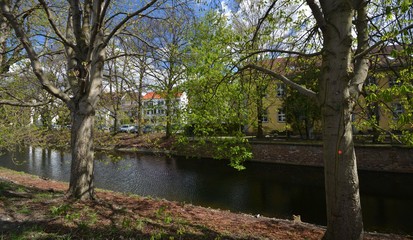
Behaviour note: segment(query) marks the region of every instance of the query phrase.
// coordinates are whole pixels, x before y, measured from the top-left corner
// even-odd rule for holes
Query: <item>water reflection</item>
[[[300,215],[303,221],[325,225],[325,207],[323,170],[319,168],[303,167],[258,163],[247,163],[246,170],[241,172],[231,168],[223,161],[200,159],[170,158],[165,156],[134,154],[111,155],[107,153],[96,153],[95,178],[97,187],[118,191],[179,201],[210,207],[274,217],[289,218],[293,215]],[[360,177],[363,214],[366,230],[384,231],[413,234],[413,221],[409,220],[413,213],[413,175],[369,172],[361,172]],[[68,181],[70,170],[70,154],[51,150],[36,148],[31,148],[18,152],[0,156],[0,165],[6,167],[58,180]],[[13,162],[24,162],[18,166]]]

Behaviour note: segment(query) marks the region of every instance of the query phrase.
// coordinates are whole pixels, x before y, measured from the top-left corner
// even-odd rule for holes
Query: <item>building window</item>
[[[162,106],[166,103],[162,100],[158,101],[158,106]]]
[[[158,109],[157,111],[158,115],[164,115],[165,114],[165,110],[163,109]]]
[[[399,119],[399,117],[402,113],[403,115],[404,110],[403,106],[399,103],[394,103],[393,105],[392,103],[393,109],[393,119],[395,120]]]
[[[144,106],[147,107],[153,107],[153,102],[151,101],[146,101],[145,103],[144,101]]]
[[[264,122],[268,122],[268,116],[269,115],[265,114],[263,116],[262,114],[261,121]]]
[[[263,123],[267,123],[268,121],[268,117],[267,110],[263,110],[262,113],[261,120]]]
[[[283,97],[285,94],[285,87],[284,83],[277,83],[276,96],[279,97]]]
[[[152,115],[153,114],[153,110],[146,110],[146,115]]]
[[[284,111],[284,109],[278,109],[277,116],[278,122],[285,122],[286,120],[286,115]]]

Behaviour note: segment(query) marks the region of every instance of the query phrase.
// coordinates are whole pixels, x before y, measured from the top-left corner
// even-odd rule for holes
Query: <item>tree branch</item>
[[[76,40],[77,46],[77,48],[73,48],[74,50],[79,51],[81,51],[78,49],[86,46],[86,44],[83,37],[82,28],[82,22],[81,24],[82,15],[79,4],[79,0],[69,0],[72,16],[71,16],[73,32]]]
[[[143,7],[136,11],[132,13],[127,15],[122,21],[118,23],[105,39],[103,45],[106,46],[109,42],[110,40],[122,26],[132,18],[140,14],[155,4],[158,0],[152,0]]]
[[[360,0],[357,4],[356,10],[357,14],[355,23],[357,32],[357,48],[356,53],[361,52],[368,48],[368,27],[367,4],[367,0]],[[365,57],[355,58],[354,67],[354,75],[352,80],[350,83],[350,90],[351,94],[357,96],[362,90],[363,85],[367,77],[368,72],[369,68],[369,59]]]
[[[60,41],[64,43],[64,44],[73,48],[75,48],[75,45],[69,42],[63,35],[59,30],[56,25],[48,7],[44,0],[38,0],[39,2],[42,6],[47,16],[49,23],[51,26],[56,35],[59,37]]]
[[[6,18],[14,30],[16,34],[26,51],[31,62],[32,69],[34,73],[42,85],[44,89],[50,93],[54,96],[60,99],[65,102],[70,102],[70,97],[52,84],[44,73],[42,68],[41,63],[36,52],[31,44],[29,39],[21,27],[18,23],[14,15],[10,11],[9,7],[7,5],[4,0],[0,0],[0,6],[1,12]]]
[[[287,85],[295,89],[302,94],[310,98],[317,100],[317,94],[313,91],[304,87],[304,86],[298,84],[294,82],[285,76],[281,74],[279,74],[269,69],[253,64],[247,64],[247,65],[240,69],[240,71],[242,71],[246,69],[254,69],[264,73],[273,77],[281,81]]]
[[[306,0],[307,3],[310,8],[317,23],[317,24],[321,30],[322,31],[324,32],[326,28],[327,23],[326,22],[324,18],[324,16],[320,8],[314,0]]]
[[[260,18],[257,26],[255,30],[253,35],[252,42],[254,43],[258,35],[258,33],[260,30],[262,25],[265,20],[269,15],[271,11],[274,7],[277,1],[278,0],[273,0],[272,4],[270,6],[265,13],[263,17]]]
[[[50,100],[46,102],[37,102],[33,103],[20,101],[4,100],[0,100],[0,105],[16,106],[21,107],[36,107],[43,106],[48,104],[53,101]]]
[[[141,57],[145,56],[144,54],[136,53],[121,53],[123,54],[119,54],[111,57],[107,57],[105,60],[106,62],[116,59],[123,57]]]
[[[353,57],[355,58],[362,58],[364,57],[379,46],[387,41],[388,41],[388,39],[384,39],[377,42],[368,48],[365,49],[365,50],[358,53]],[[403,28],[398,31],[397,31],[396,35],[399,34],[404,31],[408,30],[413,29],[413,24],[412,24]]]
[[[263,49],[259,50],[256,50],[250,53],[246,56],[240,59],[239,62],[241,62],[255,55],[263,53],[284,53],[288,54],[301,56],[306,57],[313,57],[321,55],[321,52],[317,52],[308,54],[300,52],[294,51],[285,50],[279,49]]]
[[[106,13],[110,4],[111,0],[106,0],[103,7],[101,12],[101,16],[106,16]],[[101,17],[99,23],[100,26],[103,26],[104,24],[104,17]]]

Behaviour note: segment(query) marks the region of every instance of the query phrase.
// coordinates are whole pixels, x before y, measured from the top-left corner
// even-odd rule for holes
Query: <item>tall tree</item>
[[[71,173],[68,196],[79,199],[94,199],[94,177],[93,130],[96,108],[102,91],[103,69],[105,58],[105,50],[110,40],[123,29],[126,23],[132,20],[138,20],[152,13],[158,5],[157,0],[145,1],[130,6],[138,10],[131,12],[127,12],[122,9],[116,9],[115,4],[109,0],[84,0],[56,1],[49,3],[43,0],[38,1],[42,14],[48,21],[49,29],[52,33],[51,38],[56,40],[64,51],[66,58],[66,75],[64,80],[68,82],[67,89],[58,88],[50,80],[43,66],[41,56],[36,48],[36,43],[43,38],[48,38],[48,34],[40,33],[35,37],[28,35],[24,27],[25,22],[20,15],[11,11],[16,1],[0,0],[1,14],[5,17],[23,46],[30,61],[34,73],[44,89],[53,96],[63,101],[70,110],[72,118],[71,138],[72,160]],[[24,7],[20,8],[20,12],[25,11]]]
[[[137,110],[135,122],[137,123],[137,129],[138,135],[142,134],[144,121],[143,108],[143,94],[148,88],[152,80],[150,76],[151,70],[153,67],[152,63],[155,61],[152,57],[153,51],[156,47],[151,43],[154,37],[155,30],[153,26],[157,24],[157,22],[149,20],[147,21],[142,21],[138,24],[128,27],[129,35],[122,43],[122,45],[125,50],[127,56],[129,56],[126,62],[128,66],[128,72],[134,73],[129,78],[128,84],[129,88],[133,93],[133,98],[136,103]]]
[[[280,52],[286,56],[312,56],[320,54],[322,58],[321,62],[319,82],[319,91],[315,92],[303,86],[296,84],[281,73],[257,64],[248,64],[244,68],[252,68],[266,73],[282,81],[308,97],[315,99],[321,111],[323,130],[323,151],[327,215],[327,230],[323,239],[363,239],[363,225],[359,191],[359,186],[352,130],[352,116],[355,105],[364,84],[369,68],[368,53],[377,46],[387,40],[385,38],[373,41],[376,36],[373,24],[369,24],[369,19],[384,19],[386,14],[374,16],[375,18],[368,16],[369,7],[379,3],[362,0],[349,1],[343,0],[322,0],[318,1],[306,0],[307,8],[303,8],[301,4],[294,5],[296,10],[305,9],[304,14],[295,18],[293,12],[286,12],[285,9],[279,11],[275,6],[277,1],[270,2],[268,9],[258,23],[256,34],[260,33],[263,21],[274,21],[275,16],[283,15],[283,19],[288,19],[287,24],[286,34],[278,39],[285,43],[281,49],[272,48],[260,49],[254,53],[273,52]],[[390,36],[394,36],[411,26],[404,24],[393,30]],[[314,22],[308,17],[307,12],[311,12]],[[387,5],[383,9],[391,9],[396,6]],[[322,46],[318,53],[316,46]],[[402,6],[406,6],[405,2],[410,2],[404,0]],[[308,30],[307,34],[304,30]]]
[[[183,83],[185,70],[183,63],[183,59],[185,56],[185,47],[187,43],[185,36],[195,15],[188,5],[182,5],[180,2],[173,0],[168,7],[163,20],[159,25],[153,25],[153,39],[152,44],[156,47],[152,52],[152,59],[150,71],[150,75],[155,81],[151,87],[165,98],[165,108],[166,136],[168,139],[172,134],[172,125],[177,114],[176,103],[177,94],[181,93],[180,85]]]
[[[188,127],[188,134],[199,136],[199,143],[204,143],[204,139],[214,143],[213,146],[208,146],[209,150],[213,151],[217,158],[230,159],[230,165],[238,169],[243,169],[242,163],[247,159],[251,159],[251,154],[245,145],[246,140],[242,137],[243,127],[248,121],[246,101],[251,93],[249,89],[255,91],[252,84],[241,80],[248,77],[248,75],[242,76],[238,75],[232,76],[234,72],[230,66],[239,58],[236,50],[239,37],[227,23],[225,15],[211,10],[195,23],[188,35],[188,56],[185,60],[185,66],[187,77],[184,87],[188,95],[188,104],[185,117]],[[232,136],[228,138],[215,137],[217,136]]]

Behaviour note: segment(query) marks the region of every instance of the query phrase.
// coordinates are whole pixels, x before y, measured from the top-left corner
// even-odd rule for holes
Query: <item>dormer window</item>
[[[279,97],[283,97],[285,94],[285,84],[283,83],[277,83],[276,96]]]

